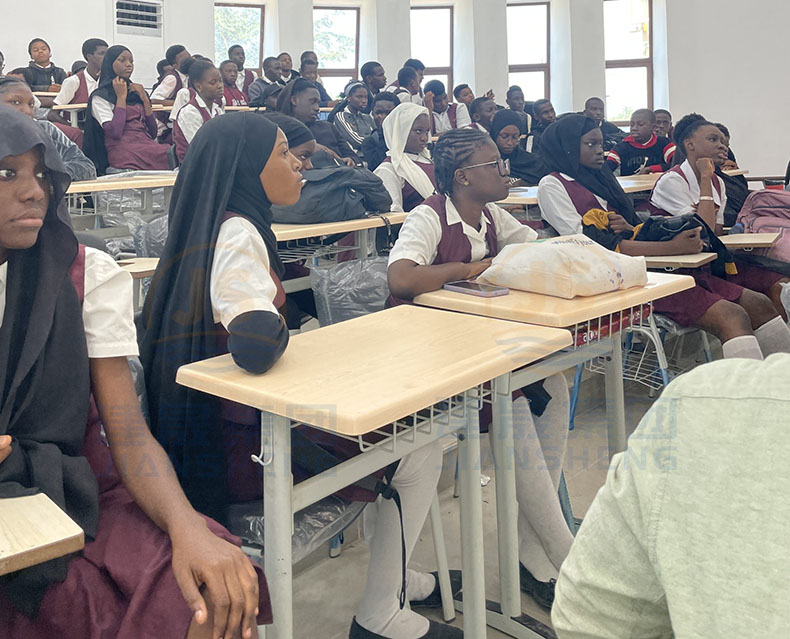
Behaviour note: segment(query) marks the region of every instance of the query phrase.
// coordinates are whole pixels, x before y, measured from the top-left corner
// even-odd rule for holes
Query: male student
[[[471,119],[466,105],[462,103],[450,103],[443,82],[434,79],[425,84],[424,104],[428,109],[431,122],[431,130],[433,135],[438,135],[446,131],[457,128],[463,128],[471,124]]]
[[[281,62],[282,70],[282,79],[286,84],[292,80],[300,76],[300,72],[293,68],[293,61],[291,55],[286,52],[282,52],[277,56],[279,61]]]
[[[386,159],[388,149],[383,133],[382,124],[391,111],[400,104],[400,100],[391,92],[381,91],[374,97],[371,112],[374,123],[374,130],[372,134],[363,140],[361,150],[369,170],[373,171]]]
[[[170,46],[166,51],[165,56],[168,63],[173,66],[172,70],[165,75],[160,83],[151,95],[151,102],[154,104],[163,104],[171,107],[176,95],[180,89],[187,87],[188,83],[188,76],[181,71],[181,66],[184,62],[192,57],[188,50],[183,45],[178,44]]]
[[[531,115],[533,103],[526,103],[523,91],[518,85],[512,85],[508,90],[506,94],[506,103],[509,109],[518,113],[522,118],[524,125],[524,131],[527,132],[530,130],[532,120]]]
[[[360,72],[360,76],[368,91],[368,102],[364,113],[370,113],[372,108],[373,101],[376,95],[383,90],[386,85],[387,80],[384,68],[379,62],[373,61],[369,61],[362,65]]]
[[[610,170],[614,171],[619,167],[621,176],[628,176],[636,174],[659,173],[666,171],[670,168],[675,151],[675,144],[667,138],[657,136],[654,132],[656,121],[655,113],[648,109],[638,109],[631,115],[630,126],[630,134],[621,142],[616,145],[608,152],[606,163]]]
[[[320,69],[319,61],[317,55],[314,51],[308,50],[302,53],[300,57],[300,65],[306,61],[310,60],[315,63],[316,67]],[[323,82],[319,74],[315,81],[319,84],[323,85]]]
[[[468,84],[464,83],[456,86],[453,90],[453,94],[456,101],[465,104],[469,107],[476,98],[474,93]],[[488,90],[483,97],[488,98],[493,100],[495,96],[492,90]]]
[[[390,85],[388,90],[396,95],[401,102],[412,102],[421,106],[423,105],[423,96],[422,98],[418,72],[412,67],[405,66],[398,71],[396,84]]]
[[[320,101],[320,107],[334,106],[335,103],[329,95],[322,84],[318,82],[318,67],[317,63],[311,59],[306,59],[301,63],[300,72],[301,76],[314,84],[319,93]]]
[[[604,141],[604,150],[608,151],[616,144],[622,141],[627,135],[613,124],[605,120],[604,101],[597,97],[591,97],[585,102],[584,115],[591,118],[596,121],[603,135]]]
[[[67,76],[65,70],[54,65],[51,61],[51,50],[47,42],[40,38],[35,38],[28,44],[28,50],[31,60],[27,69],[27,80],[33,91],[59,91],[60,86]]]
[[[531,130],[526,139],[526,151],[533,153],[540,153],[540,141],[543,133],[556,119],[556,112],[551,102],[547,99],[543,98],[536,101],[533,106],[533,124]]]
[[[654,111],[656,118],[656,122],[655,133],[659,136],[663,136],[672,139],[673,130],[672,117],[671,113],[665,109],[657,109]]]
[[[82,54],[88,64],[84,69],[65,79],[58,94],[54,99],[54,105],[81,104],[86,104],[91,93],[97,88],[100,69],[103,59],[108,47],[107,41],[97,38],[92,38],[85,41],[82,46]],[[70,121],[63,111],[50,110],[46,118],[52,122],[70,126]]]
[[[423,99],[424,95],[422,87],[421,87],[424,76],[425,65],[419,59],[409,59],[404,63],[403,68],[411,68],[415,70],[417,77],[417,93],[412,95],[417,96],[410,100],[416,103],[416,104],[423,105]],[[401,83],[399,77],[395,82],[389,85],[386,90],[397,94],[400,88],[406,89],[408,87],[405,84]]]
[[[272,57],[266,57],[263,62],[263,77],[256,78],[249,86],[247,91],[248,101],[250,104],[254,102],[260,102],[263,93],[268,86],[275,84],[282,87],[286,84],[282,79],[281,72],[281,63],[278,58]]]
[[[231,61],[235,62],[238,69],[236,81],[236,86],[243,94],[247,95],[249,87],[258,77],[257,73],[251,69],[245,68],[246,56],[244,49],[240,44],[234,44],[228,50],[228,57]]]
[[[493,119],[497,111],[497,106],[494,100],[486,96],[474,99],[468,108],[472,123],[467,127],[473,128],[490,133]]]

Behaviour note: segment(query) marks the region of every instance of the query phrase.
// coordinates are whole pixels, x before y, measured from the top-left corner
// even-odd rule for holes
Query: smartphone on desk
[[[503,287],[485,284],[470,280],[462,280],[445,283],[443,288],[447,290],[482,297],[494,297],[506,295],[510,292],[507,287]]]

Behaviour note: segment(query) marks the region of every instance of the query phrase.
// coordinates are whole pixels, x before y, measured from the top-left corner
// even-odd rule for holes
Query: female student
[[[514,178],[521,181],[520,184],[531,185],[536,185],[547,172],[539,156],[528,152],[520,147],[520,137],[524,134],[523,119],[519,113],[510,109],[502,109],[495,114],[492,120],[490,135],[496,144],[503,160],[508,160],[510,165],[510,175]]]
[[[189,69],[189,79],[190,85],[194,90],[194,94],[185,105],[179,110],[173,129],[173,135],[178,161],[182,162],[192,140],[200,127],[211,119],[224,114],[223,110],[217,103],[223,96],[224,87],[219,71],[211,62],[196,60],[191,65]]]
[[[171,205],[169,237],[145,307],[146,329],[142,352],[148,386],[153,430],[175,462],[189,500],[220,517],[230,500],[261,498],[261,469],[249,460],[249,447],[259,445],[259,417],[256,411],[221,401],[175,383],[177,367],[229,351],[237,365],[254,374],[264,374],[284,354],[289,334],[280,312],[284,297],[280,281],[283,271],[271,225],[271,204],[290,205],[298,201],[301,187],[300,161],[290,153],[285,135],[274,123],[257,113],[232,113],[206,123],[193,142],[196,153],[190,153],[180,170]],[[398,605],[402,560],[397,509],[389,500],[377,506],[376,526],[371,544],[370,579],[351,634],[361,638],[442,636],[427,633],[431,626],[426,619]],[[392,478],[402,500],[408,558],[424,522],[441,468],[441,447],[428,446],[403,460]],[[407,595],[412,601],[426,598],[437,588],[434,576],[409,572]]]
[[[81,552],[6,576],[0,583],[0,635],[5,637],[85,639],[97,638],[253,636],[257,622],[271,622],[265,579],[238,548],[239,541],[215,522],[201,516],[188,504],[165,453],[150,434],[138,402],[126,357],[138,354],[133,320],[131,279],[107,254],[77,245],[63,195],[69,181],[46,135],[23,115],[0,106],[0,198],[3,221],[0,225],[0,271],[4,283],[0,316],[0,347],[4,384],[0,413],[0,492],[5,498],[43,491],[85,531],[86,545]]]
[[[219,70],[223,81],[223,90],[226,106],[247,106],[248,102],[247,98],[243,92],[237,87],[238,69],[236,63],[231,60],[226,60],[220,64]]]
[[[715,163],[727,161],[729,150],[721,130],[698,114],[691,114],[684,117],[676,124],[674,133],[676,141],[685,159],[679,166],[674,167],[658,180],[651,195],[651,203],[669,215],[680,215],[694,211],[713,229],[720,231],[724,221],[724,213],[727,203],[727,194],[724,181],[715,174]],[[751,265],[739,259],[736,254],[737,275],[728,276],[728,280],[768,296],[779,313],[786,319],[786,312],[780,298],[783,283],[790,281],[779,273]]]
[[[408,102],[403,102],[396,107],[383,122],[382,126],[388,150],[386,159],[373,171],[382,181],[392,199],[392,211],[410,211],[435,192],[434,167],[427,146],[430,139],[430,123],[428,111],[425,107]]]
[[[356,152],[360,152],[362,143],[366,137],[370,136],[374,129],[373,118],[366,111],[368,99],[368,90],[363,82],[352,82],[345,88],[346,107],[335,115],[334,125],[340,134]]]
[[[486,133],[469,129],[460,129],[444,133],[434,147],[434,156],[438,194],[433,195],[411,211],[389,256],[388,281],[393,301],[409,301],[419,294],[440,289],[446,282],[474,278],[486,269],[500,250],[507,245],[532,241],[537,238],[536,233],[493,203],[506,197],[510,181],[506,163]],[[563,517],[557,494],[567,440],[569,415],[567,383],[562,375],[556,375],[519,393],[514,405],[516,458],[530,462],[521,466],[517,478],[517,497],[519,508],[519,555],[521,563],[521,587],[545,607],[551,606],[558,571],[570,548],[573,538]],[[553,458],[544,457],[544,451],[552,453]],[[524,393],[530,401],[530,412]]]
[[[167,170],[169,166],[167,156],[168,146],[156,142],[157,123],[152,113],[151,104],[145,91],[140,84],[132,83],[130,79],[134,69],[134,61],[131,51],[123,45],[114,45],[108,49],[103,60],[99,86],[91,96],[88,106],[89,116],[86,121],[85,142],[85,153],[95,164],[99,174],[103,175],[108,168],[142,170]]]
[[[66,70],[54,65],[51,61],[51,50],[47,42],[39,38],[35,38],[28,44],[28,52],[31,58],[27,71],[28,81],[33,91],[59,91],[63,82],[67,76]]]
[[[543,157],[552,173],[541,180],[538,191],[538,201],[543,216],[561,236],[585,232],[607,248],[631,255],[673,255],[698,253],[703,249],[699,229],[688,230],[665,242],[633,241],[633,230],[639,223],[630,200],[609,168],[604,165],[603,135],[596,121],[574,113],[561,118],[547,129],[542,138]],[[654,310],[683,326],[697,326],[717,336],[722,343],[724,357],[751,357],[759,359],[775,352],[790,352],[790,331],[777,314],[769,299],[759,293],[717,276],[707,266],[680,272],[694,276],[695,288],[654,301]],[[608,213],[605,220],[597,220],[601,228],[595,226],[595,216],[600,210]],[[591,223],[583,225],[583,217]]]

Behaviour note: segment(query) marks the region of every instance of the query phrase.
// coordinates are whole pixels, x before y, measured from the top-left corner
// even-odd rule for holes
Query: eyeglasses
[[[509,159],[504,159],[500,158],[494,161],[461,167],[459,167],[459,170],[464,170],[474,168],[496,165],[500,176],[505,177],[510,174],[510,163]]]

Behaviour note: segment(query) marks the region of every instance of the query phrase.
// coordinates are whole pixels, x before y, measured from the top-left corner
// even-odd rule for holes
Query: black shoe
[[[441,598],[441,594],[438,577],[438,572],[429,573],[434,576],[436,583],[435,587],[429,596],[421,600],[410,600],[409,604],[412,609],[419,608],[432,608],[441,607],[442,603]],[[452,598],[455,598],[457,594],[461,592],[462,588],[462,572],[459,570],[449,570],[450,583],[451,587]]]
[[[445,624],[439,623],[429,620],[429,628],[427,632],[417,639],[463,639],[463,630]],[[349,639],[387,639],[381,635],[368,631],[358,624],[354,617],[349,633]]]
[[[547,582],[538,581],[522,564],[519,564],[520,572],[520,582],[521,590],[529,595],[541,606],[550,610],[554,600],[556,579],[552,579]]]

